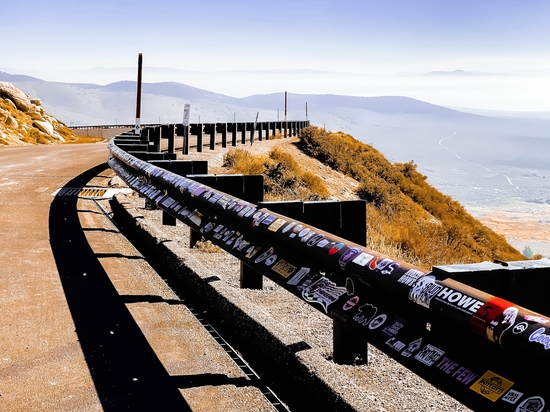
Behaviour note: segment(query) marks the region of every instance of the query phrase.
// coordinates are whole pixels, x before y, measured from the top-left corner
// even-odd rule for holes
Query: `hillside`
[[[266,178],[266,193],[269,200],[285,200],[298,199],[311,200],[360,198],[367,201],[367,246],[372,249],[429,269],[435,265],[501,260],[522,260],[526,258],[507,243],[503,236],[498,235],[467,213],[461,204],[440,192],[426,182],[426,177],[417,171],[414,162],[392,164],[377,149],[358,141],[351,136],[343,133],[332,133],[316,127],[308,127],[301,133],[300,140],[291,145],[285,140],[269,142],[271,147],[267,153],[255,154],[246,149],[233,149],[226,153],[223,168],[216,169],[217,173],[225,171],[236,173],[263,173]]]
[[[71,143],[82,142],[83,140],[75,135],[73,131],[62,122],[47,113],[38,99],[32,99],[27,95],[10,83],[0,81],[0,144],[5,146],[14,145],[42,144],[61,143]],[[102,140],[103,139],[84,139],[87,141]]]

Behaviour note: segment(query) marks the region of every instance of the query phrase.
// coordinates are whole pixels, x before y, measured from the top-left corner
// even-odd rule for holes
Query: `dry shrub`
[[[206,241],[199,241],[195,244],[194,248],[201,251],[201,252],[208,253],[219,253],[223,251],[219,246],[215,245],[209,240],[204,240]]]
[[[462,205],[450,197],[443,194],[426,182],[426,177],[418,172],[413,161],[392,164],[377,150],[371,146],[358,141],[351,136],[341,132],[332,133],[316,127],[309,127],[301,131],[298,147],[305,153],[319,160],[338,171],[354,178],[360,183],[357,194],[368,202],[368,242],[371,249],[429,268],[434,265],[479,262],[483,260],[523,260],[524,256],[508,244],[503,236],[498,235],[467,213]]]
[[[264,162],[261,157],[252,155],[251,153],[243,149],[230,149],[224,156],[223,162],[222,166],[230,169],[231,173],[240,174],[262,174],[264,171]]]
[[[223,166],[228,168],[230,173],[243,174],[263,174],[265,198],[267,201],[284,200],[320,200],[329,198],[330,194],[322,179],[312,173],[303,170],[291,154],[279,148],[275,148],[267,156],[256,156],[243,149],[231,149],[224,157]]]

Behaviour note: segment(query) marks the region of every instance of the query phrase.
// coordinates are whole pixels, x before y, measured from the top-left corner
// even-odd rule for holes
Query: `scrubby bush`
[[[330,193],[321,178],[314,174],[303,170],[291,154],[275,147],[267,156],[256,156],[243,149],[232,149],[224,155],[223,167],[228,168],[231,173],[246,174],[264,174],[264,192],[267,200],[321,200],[330,198]]]
[[[370,145],[365,144],[342,132],[332,133],[316,127],[308,127],[301,132],[298,147],[304,152],[340,172],[356,179],[360,184],[357,190],[358,196],[367,201],[368,246],[374,250],[429,268],[434,265],[478,262],[485,260],[520,260],[524,257],[506,242],[503,236],[498,235],[468,214],[462,205],[450,197],[443,194],[426,182],[427,178],[418,172],[414,161],[392,164],[376,149]]]

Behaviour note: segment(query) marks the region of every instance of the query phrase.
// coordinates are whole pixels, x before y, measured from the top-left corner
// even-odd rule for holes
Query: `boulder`
[[[0,81],[0,97],[9,99],[13,102],[18,109],[26,113],[30,108],[34,106],[27,95],[17,88],[11,83],[7,82]]]

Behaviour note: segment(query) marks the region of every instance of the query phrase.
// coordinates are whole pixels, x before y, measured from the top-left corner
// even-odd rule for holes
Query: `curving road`
[[[191,312],[150,267],[144,259],[120,233],[105,213],[109,206],[107,201],[52,194],[62,187],[107,187],[113,175],[106,165],[108,151],[105,142],[91,145],[61,145],[0,148],[0,314],[0,411],[88,411],[153,410],[166,411],[211,410],[239,411],[243,410],[274,411],[273,407],[230,357],[204,329]]]

